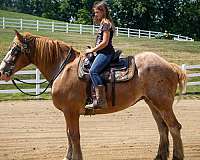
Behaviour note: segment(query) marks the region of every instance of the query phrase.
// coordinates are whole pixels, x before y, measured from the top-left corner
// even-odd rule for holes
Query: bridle
[[[14,41],[13,43],[15,46],[10,49],[12,50],[9,56],[9,59],[3,59],[3,61],[8,67],[4,69],[3,73],[8,76],[11,76],[15,67],[16,63],[17,60],[20,54],[26,54],[28,57],[29,61],[31,61],[30,58],[30,48],[28,47],[28,43],[26,39],[23,40],[24,42],[20,44]]]
[[[3,61],[10,66],[8,70],[3,72],[5,74],[9,76],[13,74],[12,73],[15,67],[17,59],[18,58],[20,54],[26,54],[28,57],[29,61],[31,61],[30,53],[31,53],[28,42],[25,38],[24,40],[24,43],[21,43],[21,47],[18,43],[14,42],[13,42],[15,45],[16,46],[12,48],[11,56],[10,54],[12,60],[6,60],[4,59]],[[58,71],[49,82],[45,89],[40,93],[38,94],[30,94],[25,92],[17,86],[15,80],[20,82],[22,83],[29,84],[33,85],[46,83],[47,81],[42,82],[38,83],[28,83],[17,78],[13,78],[12,81],[12,82],[17,89],[21,92],[27,95],[32,96],[38,96],[42,94],[52,85],[54,81],[59,75],[63,70],[68,63],[70,63],[70,59],[72,55],[72,51],[71,53],[72,47],[70,47],[68,52],[67,55],[67,56],[61,65]]]

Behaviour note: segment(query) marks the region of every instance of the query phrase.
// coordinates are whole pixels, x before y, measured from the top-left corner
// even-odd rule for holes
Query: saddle
[[[120,57],[120,56],[122,52],[121,50],[116,50],[113,58],[111,63],[107,66],[101,74],[101,76],[106,84],[114,81],[115,83],[127,81],[133,78],[135,70],[135,61],[134,56],[122,57]],[[90,80],[89,71],[90,68],[95,57],[94,55],[91,55],[92,53],[81,59],[80,60],[78,70],[78,75],[80,79],[88,81]]]
[[[113,59],[112,57],[112,62],[107,66],[101,74],[101,76],[104,82],[105,86],[107,86],[107,83],[111,83],[112,85],[112,104],[114,107],[115,103],[115,83],[118,83],[128,81],[133,78],[135,70],[135,61],[134,56],[120,57],[120,56],[122,52],[121,50],[116,50]],[[87,81],[87,87],[86,91],[87,97],[86,104],[91,103],[92,99],[93,99],[90,75],[89,74],[89,70],[91,66],[93,61],[94,61],[95,57],[93,53],[89,53],[86,57],[80,59],[78,69],[78,77],[83,80],[86,81]]]

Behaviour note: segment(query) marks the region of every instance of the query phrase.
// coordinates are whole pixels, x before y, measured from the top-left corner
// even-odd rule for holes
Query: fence
[[[200,77],[200,73],[189,73],[191,74],[187,74],[187,76],[188,80],[186,88],[184,88],[184,92],[187,93],[187,86],[195,86],[200,85],[200,81],[190,81],[190,79],[196,77]],[[191,71],[195,69],[200,69],[200,65],[190,65],[182,64],[181,69],[182,67],[182,71],[183,70],[187,73],[187,71]]]
[[[22,71],[17,72],[16,75],[35,75],[35,79],[30,79],[22,80],[29,83],[39,83],[45,81],[45,79],[41,79],[41,74],[39,70],[37,68],[36,70],[32,70]],[[34,88],[28,89],[21,89],[25,92],[30,93],[36,92],[34,93],[37,94],[41,93],[44,89],[45,88],[41,88],[40,84],[36,84]],[[200,69],[200,65],[186,65],[184,64],[181,66],[183,70],[187,71],[188,70],[196,69]],[[20,91],[16,89],[10,89],[8,90],[0,90],[0,94],[7,93],[20,93]],[[192,78],[193,77],[200,77],[200,73],[193,73],[191,74],[187,74],[188,79]],[[187,86],[189,86],[200,85],[200,81],[192,82],[188,81],[187,84]],[[2,81],[0,81],[0,85],[5,85],[12,84],[12,82],[10,81],[6,82]],[[17,82],[15,83],[19,84],[22,82]],[[48,92],[50,91],[50,87],[47,91]],[[186,91],[186,89],[188,88],[185,88],[185,93]]]
[[[74,24],[63,22],[55,22],[36,20],[17,19],[11,18],[0,17],[0,27],[4,29],[7,28],[14,28],[22,30],[25,29],[37,30],[37,31],[41,30],[45,30],[53,32],[67,32],[65,33],[74,32],[82,34],[85,33],[90,33],[94,35],[98,26],[92,25]],[[150,38],[148,39],[154,38],[159,34],[162,32],[150,31],[149,31],[137,29],[124,28],[116,27],[116,36],[136,37],[142,38],[140,37]],[[178,35],[174,34],[169,34],[174,37],[174,40],[185,41],[194,41],[192,38],[185,36]]]
[[[35,70],[26,70],[17,72],[16,75],[35,75],[35,79],[29,79],[23,80],[24,82],[31,83],[40,83],[45,81],[45,79],[41,79],[41,74],[39,70],[37,69]],[[40,84],[36,84],[35,87],[36,88],[27,89],[23,89],[21,90],[27,93],[31,93],[35,92],[35,94],[37,94],[41,93],[44,89],[43,87],[42,89]],[[20,93],[20,91],[16,89],[9,89],[7,90],[0,90],[0,94],[7,93]],[[4,82],[6,81],[0,81],[0,85],[8,85],[12,84],[12,81]],[[16,84],[23,84],[20,82],[16,82]],[[51,88],[47,89],[47,92],[51,91],[50,90],[50,89]]]

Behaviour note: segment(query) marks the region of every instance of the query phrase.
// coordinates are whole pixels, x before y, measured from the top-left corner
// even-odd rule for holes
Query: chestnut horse
[[[52,77],[59,72],[59,69],[66,57],[68,57],[66,65],[60,74],[55,79],[52,84],[51,94],[54,106],[64,113],[66,123],[66,128],[68,140],[68,150],[65,159],[74,160],[82,160],[83,158],[81,150],[80,140],[79,117],[84,114],[85,111],[84,106],[86,98],[86,82],[80,79],[77,74],[77,71],[79,60],[85,56],[62,41],[52,40],[46,37],[32,35],[29,33],[25,33],[22,35],[16,31],[16,35],[10,48],[10,49],[0,65],[0,79],[7,81],[11,79],[15,72],[30,64],[34,64],[38,68],[48,81],[51,81]],[[125,109],[133,105],[143,99],[148,105],[156,122],[160,136],[160,140],[157,154],[155,160],[167,160],[169,156],[169,143],[168,134],[171,134],[173,141],[173,160],[184,160],[184,155],[182,141],[180,132],[181,128],[181,124],[177,120],[172,107],[178,85],[181,93],[186,81],[186,75],[176,64],[170,63],[154,53],[148,52],[143,52],[135,56],[135,61],[137,72],[131,80],[121,83],[116,83],[116,89],[115,102],[116,106],[112,106],[111,84],[107,84],[108,88],[106,95],[108,103],[108,107],[103,109],[96,109],[94,114],[103,114],[115,112]]]

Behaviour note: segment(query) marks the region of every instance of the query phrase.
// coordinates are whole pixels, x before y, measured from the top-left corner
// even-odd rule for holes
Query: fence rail
[[[43,30],[47,30],[53,32],[65,32],[67,33],[72,32],[81,33],[79,34],[88,33],[95,34],[95,30],[99,27],[98,26],[92,25],[74,24],[63,22],[56,22],[37,20],[17,19],[14,18],[0,17],[0,28],[4,28],[2,29],[9,28],[14,28],[22,30],[25,29],[38,30],[36,31]],[[155,36],[159,34],[162,32],[150,31],[149,31],[137,29],[124,28],[116,27],[116,35],[118,36],[135,37],[139,37],[139,38],[143,37],[151,39],[157,37]],[[172,35],[174,38],[174,40],[185,41],[193,41],[195,40],[189,37],[173,34],[169,34]]]
[[[23,80],[24,82],[31,83],[38,83],[33,87],[35,88],[26,89],[22,89],[22,91],[29,93],[33,93],[38,94],[42,92],[45,88],[41,88],[41,85],[39,84],[37,84],[45,81],[45,79],[41,79],[41,72],[37,69],[35,70],[26,70],[17,72],[16,75],[35,75],[35,79],[27,79]],[[9,89],[7,90],[0,90],[0,94],[7,93],[20,93],[20,91],[16,89]],[[4,82],[6,81],[0,81],[0,85],[8,85],[12,84],[12,81]],[[17,81],[16,84],[22,84],[22,83]],[[50,90],[50,88],[48,88],[47,91],[48,93]],[[32,84],[31,86],[33,86]]]
[[[200,73],[190,73],[188,74],[187,75],[188,80],[187,85],[188,86],[196,86],[200,85],[200,81],[190,81],[190,79],[196,77],[200,77]],[[186,73],[188,72],[186,71],[191,71],[196,69],[200,70],[200,65],[190,65],[182,64],[181,69],[182,67],[182,71],[183,69]],[[187,88],[188,87],[184,88],[184,92],[187,93]]]
[[[35,79],[29,79],[23,80],[23,81],[31,83],[38,83],[43,82],[46,80],[41,78],[41,74],[39,70],[37,68],[36,70],[32,70],[20,71],[15,74],[18,75],[35,75]],[[31,93],[39,94],[40,93],[45,89],[40,87],[42,86],[39,84],[37,84],[33,87],[35,88],[26,89],[22,89],[24,92]],[[187,74],[188,79],[187,86],[189,86],[200,85],[200,81],[190,82],[190,78],[196,77],[200,77],[200,73],[194,73],[190,74]],[[196,69],[200,69],[200,65],[186,65],[184,64],[180,67],[186,72],[188,70]],[[9,89],[7,90],[0,90],[0,94],[7,93],[20,93],[20,91],[16,89]],[[2,81],[0,81],[0,85],[9,85],[13,83],[10,81],[6,82]],[[48,88],[47,92],[51,91],[50,90],[50,88]],[[17,84],[21,84],[21,82],[16,82]],[[187,87],[185,88],[185,92],[186,94]]]

